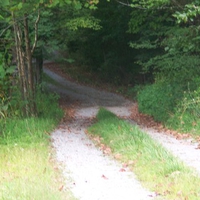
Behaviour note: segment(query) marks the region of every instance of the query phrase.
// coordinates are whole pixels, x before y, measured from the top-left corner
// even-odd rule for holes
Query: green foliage
[[[103,108],[100,108],[100,109],[97,115],[97,119],[100,121],[106,120],[106,121],[110,119],[110,120],[114,120],[114,121],[118,118],[111,112],[110,112]]]
[[[89,29],[85,30],[81,30],[72,34],[69,39],[68,45],[68,49],[71,56],[75,56],[75,61],[79,64],[87,66],[87,70],[97,73],[101,78],[102,80],[111,82],[115,84],[120,84],[122,81],[125,84],[133,83],[137,82],[138,78],[138,74],[142,69],[135,63],[135,50],[131,48],[127,45],[133,36],[127,32],[128,28],[128,23],[130,19],[129,13],[130,14],[132,10],[130,7],[125,7],[114,1],[110,2],[104,1],[100,1],[98,5],[98,9],[92,12],[91,15],[96,19],[100,20],[99,24],[101,27],[101,29],[97,31]]]
[[[59,96],[55,94],[52,94],[47,92],[41,91],[41,89],[40,88],[37,92],[36,101],[37,108],[39,115],[39,117],[45,118],[49,118],[52,117],[58,121],[60,120],[63,114],[63,112],[62,110],[57,107],[59,107],[58,102]]]
[[[157,8],[156,9],[160,8],[161,9],[166,5],[170,3],[170,0],[142,0],[138,2],[137,0],[132,0],[132,3],[130,5],[131,7],[141,9],[153,9]]]
[[[84,3],[80,1],[68,1],[72,3],[67,4],[63,1],[58,1],[63,4],[59,6],[52,6],[50,10],[45,9],[41,14],[41,17],[39,29],[39,39],[38,44],[42,45],[45,55],[48,59],[52,59],[53,55],[57,60],[58,55],[58,51],[60,52],[59,57],[66,62],[73,59],[67,50],[71,48],[76,49],[77,44],[79,44],[82,39],[80,36],[80,32],[81,32],[85,29],[99,30],[101,27],[98,19],[92,16],[92,11],[90,6],[97,4],[93,0],[89,6],[84,5]],[[81,8],[77,7],[81,6]],[[66,57],[67,54],[67,59]]]
[[[77,28],[91,28],[95,30],[98,30],[102,27],[99,24],[99,20],[98,20],[93,17],[80,17],[73,19],[68,22],[67,22],[66,26],[70,29],[74,31],[77,30],[79,29]]]
[[[196,55],[178,54],[172,56],[168,55],[158,56],[154,57],[154,58],[149,60],[148,62],[144,64],[144,69],[148,71],[148,70],[153,68],[154,70],[155,79],[158,81],[160,80],[162,81],[163,80],[175,82],[178,84],[185,86],[190,82],[190,83],[196,78],[200,75],[200,67],[199,69],[200,61],[199,56]]]
[[[174,15],[173,16],[177,18],[177,22],[180,23],[184,22],[185,23],[195,23],[195,21],[198,21],[198,16],[200,13],[200,2],[197,0],[195,0],[191,2],[187,2],[189,3],[185,5],[183,10],[181,11],[176,11]]]
[[[32,77],[35,77],[36,70],[32,70],[31,59],[34,58],[34,50],[39,47],[44,49],[46,47],[55,53],[56,48],[58,48],[58,45],[63,46],[69,27],[72,29],[77,29],[77,27],[99,29],[98,20],[90,16],[90,12],[87,10],[95,9],[95,5],[99,2],[95,0],[87,2],[70,0],[57,0],[53,1],[45,0],[22,1],[14,0],[12,1],[5,1],[0,3],[1,11],[1,19],[0,29],[1,27],[0,38],[1,42],[0,47],[0,53],[2,50],[2,44],[9,43],[9,49],[13,56],[19,70],[19,80],[20,84],[16,85],[19,89],[23,102],[20,108],[23,108],[24,115],[36,115],[35,102],[35,89],[37,84]],[[4,95],[3,99],[0,103],[2,104],[0,110],[1,116],[5,116],[4,112],[10,105],[3,106],[7,100],[7,96],[5,99],[5,92],[0,92],[0,96]],[[5,80],[1,77],[4,76],[1,66],[0,88],[2,90],[1,82]],[[8,98],[13,100],[13,93],[9,93]],[[60,31],[61,27],[66,30]],[[43,18],[40,25],[40,18]],[[5,37],[9,34],[9,38]],[[23,75],[22,71],[27,75]],[[15,49],[18,52],[14,52]],[[18,54],[18,58],[16,58]]]
[[[196,111],[198,112],[198,97],[194,91],[198,91],[199,83],[200,85],[199,78],[200,73],[199,68],[200,61],[197,55],[178,54],[170,57],[170,53],[159,57],[158,56],[148,62],[148,64],[154,65],[154,73],[156,78],[156,82],[152,85],[146,87],[139,93],[138,97],[138,101],[139,107],[141,111],[152,116],[157,120],[163,122],[169,126],[175,128],[185,132],[195,129],[193,125],[194,123],[195,125],[198,118]],[[188,87],[189,89],[190,92],[188,92]],[[191,110],[189,113],[189,108]]]
[[[139,109],[140,111],[149,115],[153,116],[155,120],[159,121],[164,122],[168,119],[174,111],[175,108],[179,100],[181,99],[182,95],[182,89],[176,82],[172,83],[166,82],[158,82],[151,85],[149,85],[145,86],[143,90],[139,92],[137,97]]]
[[[159,1],[160,5],[150,6],[153,1],[149,0],[144,5],[140,4],[140,7],[146,9],[144,13],[137,10],[132,11],[132,17],[129,23],[129,31],[137,36],[136,39],[130,42],[130,46],[141,53],[137,57],[137,63],[142,67],[145,72],[152,73],[154,76],[154,84],[145,86],[143,90],[139,92],[138,97],[139,109],[146,114],[152,115],[155,119],[169,124],[173,122],[180,125],[186,124],[185,122],[181,124],[182,118],[189,119],[190,114],[192,116],[189,123],[192,124],[195,115],[187,112],[181,118],[181,112],[183,112],[183,107],[191,101],[182,97],[186,94],[184,92],[188,90],[188,84],[192,94],[198,87],[198,78],[200,74],[199,65],[200,65],[199,52],[200,52],[199,45],[199,1],[179,1],[175,2]],[[182,111],[179,111],[179,106]]]
[[[133,100],[137,100],[137,96],[140,92],[141,91],[142,91],[145,86],[143,85],[134,85],[136,86],[127,88],[127,90],[125,94],[130,98]]]
[[[199,85],[199,78],[200,72],[198,67],[200,63],[199,57],[194,55],[189,55],[179,54],[173,57],[167,57],[162,56],[161,58],[152,60],[152,64],[158,64],[155,68],[156,81],[154,84],[147,86],[139,93],[137,97],[140,111],[141,111],[152,116],[157,120],[166,123],[170,126],[175,128],[182,127],[182,131],[185,129],[187,131],[192,128],[192,124],[198,119],[197,113],[199,109],[197,108],[198,96],[196,90],[198,91]],[[182,121],[183,117],[185,122]],[[190,108],[187,106],[191,106]]]
[[[200,73],[198,66],[199,66],[199,58],[195,56],[185,56],[181,55],[173,58],[163,59],[157,60],[156,64],[160,63],[160,68],[158,67],[156,73],[155,71],[156,77],[156,82],[153,84],[145,87],[138,95],[138,101],[140,110],[145,113],[153,116],[156,120],[164,122],[170,117],[175,110],[178,105],[178,102],[182,101],[182,96],[183,98],[184,93],[188,88],[189,84],[191,91],[195,90],[198,86],[199,82],[197,79]],[[189,65],[193,63],[193,66]]]
[[[150,78],[150,80],[153,72],[154,74],[154,67],[156,67],[156,62],[155,64],[154,59],[151,63],[151,60],[155,58],[153,57],[158,57],[163,55],[164,53],[164,49],[162,45],[162,43],[165,37],[167,32],[174,24],[175,23],[171,16],[171,12],[170,12],[166,9],[148,9],[142,12],[139,10],[134,9],[131,14],[131,18],[129,22],[129,33],[131,33],[135,35],[134,39],[129,42],[130,47],[134,49],[135,49],[135,63],[136,63],[140,66],[143,71],[143,73],[146,73]],[[147,70],[147,65],[149,66]]]
[[[200,115],[200,95],[199,80],[197,89],[192,91],[190,90],[190,86],[188,86],[188,90],[184,93],[184,96],[177,106],[174,113],[167,122],[167,125],[172,128],[177,129],[183,132],[190,132],[194,134],[199,134],[198,131],[200,128],[200,119],[199,121]]]
[[[0,119],[1,117],[6,118],[9,114],[9,108],[10,102],[11,96],[10,98],[11,89],[13,88],[12,83],[12,75],[15,69],[15,67],[11,66],[9,66],[10,59],[9,56],[10,56],[8,52],[0,52]]]
[[[171,56],[178,54],[182,54],[195,55],[200,50],[199,47],[200,38],[199,37],[199,30],[196,26],[184,27],[175,26],[171,28],[166,32],[166,36],[165,38],[162,42],[162,47],[164,47],[165,53],[167,56],[168,54]]]
[[[19,143],[26,145],[33,143],[41,142],[44,138],[48,137],[49,136],[44,133],[46,131],[47,125],[49,130],[53,128],[59,121],[63,115],[63,111],[59,108],[58,103],[58,96],[51,94],[47,94],[43,92],[38,92],[37,95],[37,108],[39,111],[40,116],[35,118],[21,118],[20,115],[18,116],[7,118],[3,128],[2,134],[0,135],[1,139],[0,140],[0,144],[4,144],[8,145],[12,144]],[[3,119],[1,122],[3,123]]]

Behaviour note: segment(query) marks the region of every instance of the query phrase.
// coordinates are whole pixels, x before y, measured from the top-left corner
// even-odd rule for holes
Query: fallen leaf
[[[194,149],[200,149],[200,144],[198,144],[198,146]]]
[[[116,159],[121,159],[121,154],[117,153],[119,154],[115,154],[114,157]]]
[[[176,137],[177,140],[179,140],[183,138],[181,134],[177,134]]]
[[[118,171],[123,172],[127,171],[123,168],[122,168]]]
[[[86,144],[86,146],[92,146],[92,144]]]
[[[123,163],[123,167],[126,168],[128,167],[128,163]]]
[[[103,153],[107,154],[111,154],[112,151],[111,150],[109,147],[106,147],[103,151]]]
[[[62,191],[64,187],[64,185],[62,185],[61,187],[60,185],[59,191]]]
[[[131,160],[129,160],[128,163],[128,165],[134,165],[135,163],[135,161]]]
[[[95,137],[92,139],[98,143],[101,143],[101,141],[100,137]]]
[[[108,178],[104,175],[101,176],[101,177],[106,180],[108,180]]]

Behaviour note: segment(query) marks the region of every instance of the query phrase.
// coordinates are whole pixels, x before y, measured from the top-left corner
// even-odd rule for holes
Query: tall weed
[[[188,90],[188,91],[184,93],[184,97],[183,98],[177,106],[175,110],[175,112],[168,120],[166,124],[171,127],[175,129],[177,129],[183,132],[190,132],[196,134],[200,128],[200,119],[199,121],[200,115],[200,87],[196,90],[192,91]]]

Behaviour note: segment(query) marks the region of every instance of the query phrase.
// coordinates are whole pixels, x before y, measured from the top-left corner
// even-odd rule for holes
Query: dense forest
[[[118,86],[123,85],[135,94],[141,112],[153,116],[155,120],[162,122],[169,126],[186,132],[198,129],[200,112],[200,77],[200,59],[199,55],[200,49],[200,2],[196,0],[144,0],[140,1],[134,0],[87,1],[63,0],[5,0],[0,3],[0,119],[16,116],[19,117],[36,116],[41,113],[36,101],[38,91],[42,84],[41,76],[43,60],[48,59],[52,52],[62,52],[64,62],[72,62],[87,71],[98,74],[104,82],[109,82]]]

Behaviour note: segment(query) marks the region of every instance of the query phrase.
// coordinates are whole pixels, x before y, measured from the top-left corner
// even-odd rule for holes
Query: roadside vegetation
[[[142,3],[134,1],[130,1],[128,5],[126,1],[119,3],[112,1],[99,1],[98,8],[91,13],[93,17],[99,19],[101,28],[99,30],[87,29],[71,30],[73,34],[66,39],[68,58],[73,58],[77,70],[70,69],[66,66],[66,71],[71,71],[76,79],[96,85],[94,77],[99,77],[100,82],[106,82],[115,86],[110,88],[127,95],[138,102],[139,111],[143,113],[151,116],[157,121],[162,123],[167,127],[178,131],[195,135],[199,135],[200,120],[199,119],[199,107],[200,109],[199,96],[200,71],[199,46],[200,41],[199,34],[199,29],[200,7],[199,1],[190,0],[190,1],[148,0]],[[88,78],[82,79],[84,69]],[[112,16],[107,15],[112,12]]]
[[[100,1],[96,0],[90,1],[57,0],[51,1],[32,0],[32,1],[5,0],[0,2],[0,132],[0,152],[1,160],[0,183],[3,199],[8,198],[5,194],[10,195],[10,199],[28,199],[30,195],[29,187],[38,186],[47,182],[38,181],[50,179],[52,173],[50,165],[46,167],[48,156],[48,133],[56,124],[62,115],[57,105],[53,103],[57,101],[54,95],[47,95],[39,90],[42,83],[41,76],[43,60],[52,58],[61,55],[62,67],[64,71],[71,74],[75,79],[85,83],[108,89],[123,94],[136,101],[140,112],[152,116],[156,121],[160,122],[165,126],[181,132],[199,136],[200,124],[200,60],[199,56],[200,50],[199,24],[200,20],[200,1],[194,0],[185,1],[179,0],[174,1],[164,0],[128,1]],[[41,163],[42,171],[39,172],[38,180],[34,182],[24,176],[31,168],[24,165],[25,161],[31,165],[35,154],[36,161],[45,157]],[[26,188],[20,197],[12,191],[17,191],[18,182]],[[50,195],[54,198],[54,189],[49,189]],[[19,177],[26,180],[29,184],[24,184]],[[41,175],[48,176],[42,180]],[[179,190],[187,191],[188,187]],[[33,170],[34,178],[37,172]],[[32,169],[37,168],[35,164]],[[48,193],[44,191],[44,196]]]
[[[199,56],[200,50],[199,46],[200,42],[199,31],[200,7],[199,1],[193,0],[188,1],[148,0],[144,2],[130,1],[94,1],[87,2],[67,0],[69,1],[55,0],[55,2],[34,0],[34,4],[6,0],[0,3],[1,12],[0,17],[0,45],[0,114],[3,118],[12,98],[12,105],[15,100],[9,92],[8,84],[4,81],[13,70],[13,62],[17,66],[19,79],[18,89],[22,102],[27,102],[22,105],[24,116],[37,116],[35,101],[36,88],[40,83],[41,62],[43,58],[47,59],[60,56],[57,60],[62,61],[64,70],[71,73],[78,80],[95,85],[100,85],[106,82],[115,86],[109,88],[127,95],[137,101],[140,112],[150,115],[157,121],[162,123],[166,126],[181,132],[194,134],[198,135],[200,125],[199,118],[199,107],[200,60]],[[69,64],[75,66],[75,68],[69,68]],[[85,73],[87,78],[83,78],[83,70]],[[32,61],[33,57],[35,61],[36,67]],[[99,77],[96,82],[93,77]],[[20,23],[22,18],[25,24]]]
[[[133,171],[134,171],[138,178],[142,182],[144,186],[150,189],[156,193],[158,198],[173,199],[185,199],[196,200],[200,198],[199,184],[200,179],[195,172],[187,167],[179,160],[173,156],[159,144],[152,139],[147,134],[143,132],[135,125],[129,123],[116,117],[114,114],[102,108],[97,115],[97,120],[88,130],[89,134],[93,139],[105,152],[110,154],[123,163],[124,168],[129,167]]]
[[[72,199],[74,198],[70,194],[65,192],[63,185],[63,181],[60,177],[59,171],[56,163],[54,162],[53,157],[54,152],[50,147],[50,133],[56,126],[60,120],[64,112],[58,107],[58,96],[47,92],[39,92],[38,90],[36,105],[40,112],[38,117],[30,117],[28,118],[19,116],[20,111],[10,105],[8,106],[9,117],[3,118],[0,119],[0,163],[0,199],[5,200],[32,200],[30,199],[39,200],[43,199],[56,200]],[[4,111],[4,116],[8,115]]]

